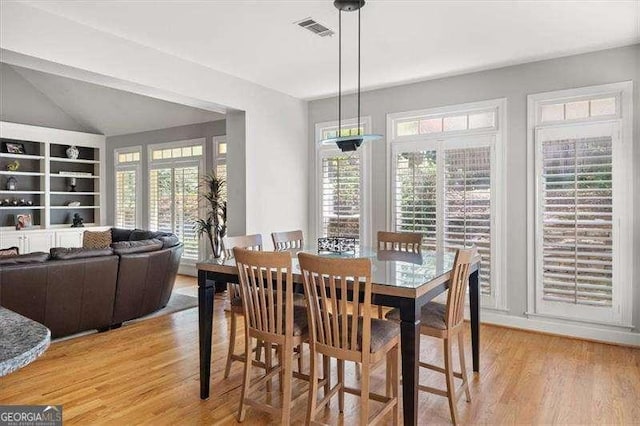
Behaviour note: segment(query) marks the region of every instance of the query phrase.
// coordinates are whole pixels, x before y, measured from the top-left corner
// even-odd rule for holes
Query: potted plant
[[[222,178],[217,176],[214,170],[202,179],[201,186],[203,189],[201,197],[206,200],[207,206],[206,217],[196,220],[195,224],[195,228],[199,237],[206,234],[211,247],[214,258],[220,258],[222,254],[222,240],[226,233],[227,210],[226,191],[226,181]]]

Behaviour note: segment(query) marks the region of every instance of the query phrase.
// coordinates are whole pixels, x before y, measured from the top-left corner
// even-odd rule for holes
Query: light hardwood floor
[[[198,323],[197,308],[152,319],[118,329],[54,343],[39,360],[17,372],[0,379],[0,404],[62,404],[65,424],[165,425],[234,424],[240,389],[242,366],[237,362],[226,381],[223,376],[227,344],[228,324],[223,311],[224,296],[218,295],[215,300],[211,396],[206,402],[199,399],[198,353]],[[638,424],[640,420],[640,350],[482,325],[481,372],[470,377],[471,403],[459,401],[460,422],[467,424]],[[449,412],[446,398],[420,393],[420,419],[423,424],[450,424]],[[421,357],[442,364],[441,342],[423,337]],[[354,421],[358,409],[357,398],[347,396],[344,425]],[[268,424],[270,417],[249,409],[244,425]],[[443,387],[445,382],[439,375],[422,372],[420,381]],[[302,397],[293,409],[294,423],[302,423],[306,399]],[[325,420],[338,424],[337,399],[325,413]],[[373,370],[372,385],[383,389],[384,368]],[[294,394],[307,391],[306,383],[294,380]],[[354,367],[349,365],[347,381],[355,381]],[[195,285],[195,280],[181,278],[181,285]],[[239,332],[237,348],[242,347],[244,336]],[[467,365],[471,365],[470,353],[467,349]]]

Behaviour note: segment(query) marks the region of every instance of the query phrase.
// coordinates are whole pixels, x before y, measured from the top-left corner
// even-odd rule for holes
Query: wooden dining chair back
[[[457,251],[454,262],[454,265],[450,275],[445,317],[445,323],[448,330],[461,326],[464,320],[464,311],[466,291],[470,272],[471,263],[476,254],[476,248],[469,249],[461,249]]]
[[[303,232],[300,230],[294,230],[296,231],[279,232],[275,232],[271,234],[275,252],[276,251],[279,251],[295,249],[301,249],[304,247],[304,243]]]
[[[245,322],[245,357],[249,360],[251,343],[251,339],[255,338],[265,343],[265,347],[269,348],[273,345],[279,346],[280,362],[274,369],[268,360],[264,375],[256,380],[250,381],[252,362],[245,362],[243,386],[238,416],[238,422],[244,419],[247,404],[278,416],[280,424],[289,424],[291,412],[291,385],[293,373],[292,365],[293,347],[299,345],[306,334],[306,310],[302,307],[294,307],[293,298],[293,283],[291,267],[291,255],[286,252],[265,252],[242,249],[237,247],[233,250],[238,272]],[[263,384],[270,381],[276,374],[280,375],[283,395],[280,408],[265,404],[251,398],[250,394]],[[297,316],[293,309],[302,310]],[[268,355],[272,352],[268,349]]]
[[[231,313],[230,336],[227,359],[225,367],[224,378],[228,378],[233,361],[245,362],[244,354],[235,354],[235,345],[238,323],[237,316],[243,315],[243,308],[239,285],[235,283],[228,283],[227,287],[230,306],[229,311]],[[229,237],[224,237],[223,242],[224,256],[228,259],[234,257],[234,248],[240,248],[261,251],[263,246],[261,234],[252,235]],[[258,349],[257,359],[260,360],[261,348],[259,345]]]
[[[371,270],[371,261],[365,258],[343,259],[317,256],[306,253],[298,254],[308,308],[311,360],[310,375],[310,391],[306,423],[313,423],[318,412],[338,393],[340,413],[344,410],[344,392],[361,396],[360,413],[360,425],[369,424],[369,398],[384,403],[384,407],[370,422],[375,423],[393,409],[395,425],[399,421],[398,398],[399,370],[399,326],[389,321],[371,318],[371,297],[372,293]],[[326,386],[323,399],[317,402],[317,378],[316,358],[318,354],[338,359],[338,382],[335,387]],[[371,365],[387,357],[387,368],[394,373],[387,376],[393,383],[387,386],[387,396],[377,395],[370,392],[369,381]],[[361,390],[345,387],[344,374],[345,361],[355,361],[362,365]]]
[[[378,231],[377,235],[378,243],[378,250],[391,250],[412,252],[417,253],[421,252],[423,234],[419,233],[405,232],[398,232]]]

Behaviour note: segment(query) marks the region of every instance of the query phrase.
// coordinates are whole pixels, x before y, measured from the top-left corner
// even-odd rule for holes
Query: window
[[[151,158],[149,176],[149,229],[175,233],[185,246],[182,259],[192,263],[199,258],[199,239],[194,227],[194,222],[199,216],[199,185],[203,167],[204,139],[150,146],[149,150]]]
[[[498,119],[504,112],[505,101],[499,100],[432,110],[390,115],[389,123],[397,136],[391,139],[391,196],[392,202],[391,229],[401,232],[419,232],[424,234],[423,246],[427,250],[450,250],[475,244],[481,257],[480,281],[483,306],[506,308],[506,299],[501,280],[503,265],[496,262],[503,245],[501,241],[504,233],[501,227],[502,208],[501,179],[504,165],[502,143],[504,129],[498,127]],[[400,125],[409,121],[418,123],[418,133],[403,135]]]
[[[529,96],[529,127],[533,136],[529,143],[533,151],[535,180],[531,192],[535,207],[530,228],[530,242],[534,247],[533,275],[530,271],[530,313],[591,322],[624,325],[630,324],[631,294],[630,286],[632,218],[629,210],[632,196],[628,183],[631,179],[632,159],[630,148],[630,133],[623,132],[625,125],[621,108],[626,97],[630,104],[631,84],[610,85]]]
[[[223,177],[226,182],[227,177],[226,160],[227,149],[226,136],[213,137],[214,153],[214,161],[216,173],[218,177]]]
[[[114,223],[116,227],[125,228],[137,228],[141,222],[140,216],[141,209],[137,202],[140,197],[141,183],[140,185],[141,173],[141,165],[140,161],[141,151],[141,146],[119,149],[114,150],[115,200],[115,212]]]
[[[338,135],[337,123],[324,123],[316,125],[316,133],[318,142],[317,159],[318,157],[317,174],[318,208],[317,229],[317,236],[338,236],[355,238],[365,244],[369,241],[367,195],[365,182],[366,178],[368,151],[366,144],[361,146],[357,151],[344,153],[334,146],[321,145],[318,141]],[[357,122],[353,120],[343,121],[343,126],[340,132],[342,136],[358,134]],[[365,118],[360,128],[361,133],[370,127],[370,120]]]

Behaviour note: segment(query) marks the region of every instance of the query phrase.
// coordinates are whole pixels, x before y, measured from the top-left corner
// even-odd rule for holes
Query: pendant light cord
[[[361,78],[361,51],[360,53],[361,47],[361,7],[358,10],[358,77],[357,100],[357,123],[358,135],[361,135],[360,126],[360,116],[361,112],[360,107]]]
[[[341,67],[342,57],[341,53],[342,41],[342,29],[341,31],[342,23],[342,12],[343,11],[339,10],[339,27],[338,31],[339,37],[339,88],[338,111],[338,126],[337,137],[341,137],[341,80],[342,82],[341,73]]]

